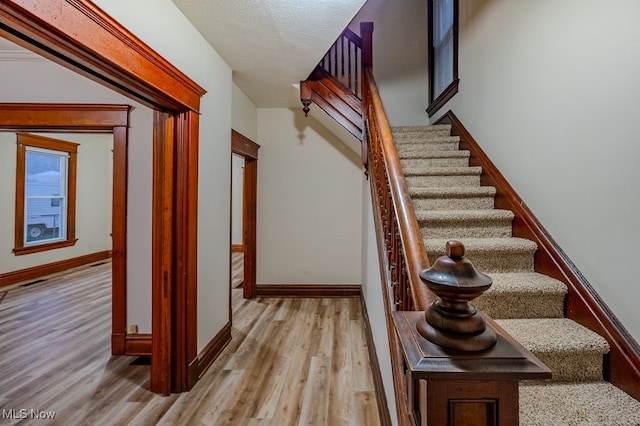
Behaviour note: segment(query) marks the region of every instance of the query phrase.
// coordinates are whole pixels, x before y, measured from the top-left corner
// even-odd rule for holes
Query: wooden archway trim
[[[197,222],[197,161],[199,128],[197,115],[204,90],[89,0],[3,0],[0,4],[0,35],[51,60],[154,109],[154,150],[152,242],[152,354],[150,387],[153,392],[164,394],[188,390],[190,383],[187,377],[189,361],[197,358],[196,324],[197,288],[197,240],[191,226]]]
[[[60,104],[0,103],[0,129],[7,131],[33,131],[108,132],[113,133],[113,193],[119,196],[112,196],[112,325],[111,342],[113,354],[125,354],[127,293],[126,272],[127,246],[126,242],[127,228],[127,155],[129,115],[130,105]]]
[[[150,107],[176,111],[188,109],[198,111],[201,97],[207,92],[138,38],[94,4],[86,0],[49,0],[42,2],[23,0],[9,0],[0,4],[0,34],[9,39],[56,62],[105,85]]]

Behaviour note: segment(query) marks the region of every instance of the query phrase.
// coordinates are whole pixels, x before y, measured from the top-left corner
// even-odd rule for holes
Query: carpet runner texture
[[[493,278],[494,285],[473,304],[491,316],[509,333],[534,354],[552,370],[553,378],[545,382],[526,382],[520,385],[520,425],[612,425],[640,425],[640,403],[603,379],[603,357],[610,351],[605,339],[564,316],[564,300],[568,289],[562,282],[534,271],[534,256],[538,246],[533,241],[512,237],[513,212],[494,209],[495,188],[480,186],[481,167],[469,167],[469,152],[459,149],[459,138],[450,135],[451,126],[447,125],[393,127],[392,132],[427,253],[432,262],[444,254],[446,241],[453,239],[461,240],[466,248],[466,257],[480,270]]]

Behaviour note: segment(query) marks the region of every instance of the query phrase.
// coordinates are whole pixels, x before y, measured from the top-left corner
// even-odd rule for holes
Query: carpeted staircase
[[[458,149],[459,138],[450,136],[450,125],[393,128],[393,135],[429,257],[432,261],[443,255],[446,241],[457,238],[466,245],[466,257],[481,271],[490,275],[495,283],[475,304],[495,319],[508,332],[530,350],[553,371],[553,379],[548,382],[523,383],[520,387],[520,425],[640,425],[640,403],[602,378],[603,357],[608,351],[608,344],[601,336],[564,317],[564,300],[567,290],[563,283],[534,271],[534,256],[537,246],[530,240],[512,237],[513,212],[494,209],[495,188],[480,186],[481,167],[469,167],[469,152]]]

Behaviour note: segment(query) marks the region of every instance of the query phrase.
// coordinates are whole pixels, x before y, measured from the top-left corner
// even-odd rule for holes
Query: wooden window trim
[[[435,78],[435,51],[433,31],[434,27],[433,0],[428,0],[428,12],[429,20],[428,31],[429,47],[428,51],[429,73],[429,104],[426,112],[430,118],[455,95],[458,91],[459,80],[458,67],[459,13],[459,0],[453,0],[453,57],[452,82],[445,88],[441,94],[434,98]]]
[[[17,256],[41,252],[75,245],[77,241],[75,234],[77,158],[77,148],[79,144],[27,133],[17,133],[16,189],[15,200],[15,240],[13,252]],[[24,245],[25,218],[26,156],[27,147],[31,147],[50,150],[68,154],[67,173],[67,188],[66,197],[67,201],[66,218],[66,237],[62,240],[30,245]]]

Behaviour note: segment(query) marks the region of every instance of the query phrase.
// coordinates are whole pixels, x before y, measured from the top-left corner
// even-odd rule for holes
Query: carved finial
[[[450,258],[455,260],[459,260],[463,258],[465,253],[465,249],[464,245],[460,242],[456,240],[451,240],[446,243],[446,255]]]
[[[453,240],[446,243],[446,250],[447,256],[442,256],[435,261],[432,267],[421,272],[420,276],[423,281],[439,298],[431,304],[425,313],[425,321],[417,324],[418,332],[428,340],[440,346],[463,351],[476,351],[488,349],[496,344],[496,336],[491,328],[487,328],[483,317],[469,302],[478,297],[492,285],[492,281],[490,277],[477,271],[471,262],[463,258],[465,253],[465,247],[461,242]]]
[[[308,113],[310,112],[310,108],[309,107],[311,103],[311,101],[309,100],[304,100],[302,101],[303,107],[303,111],[305,115],[305,117],[308,117]]]

